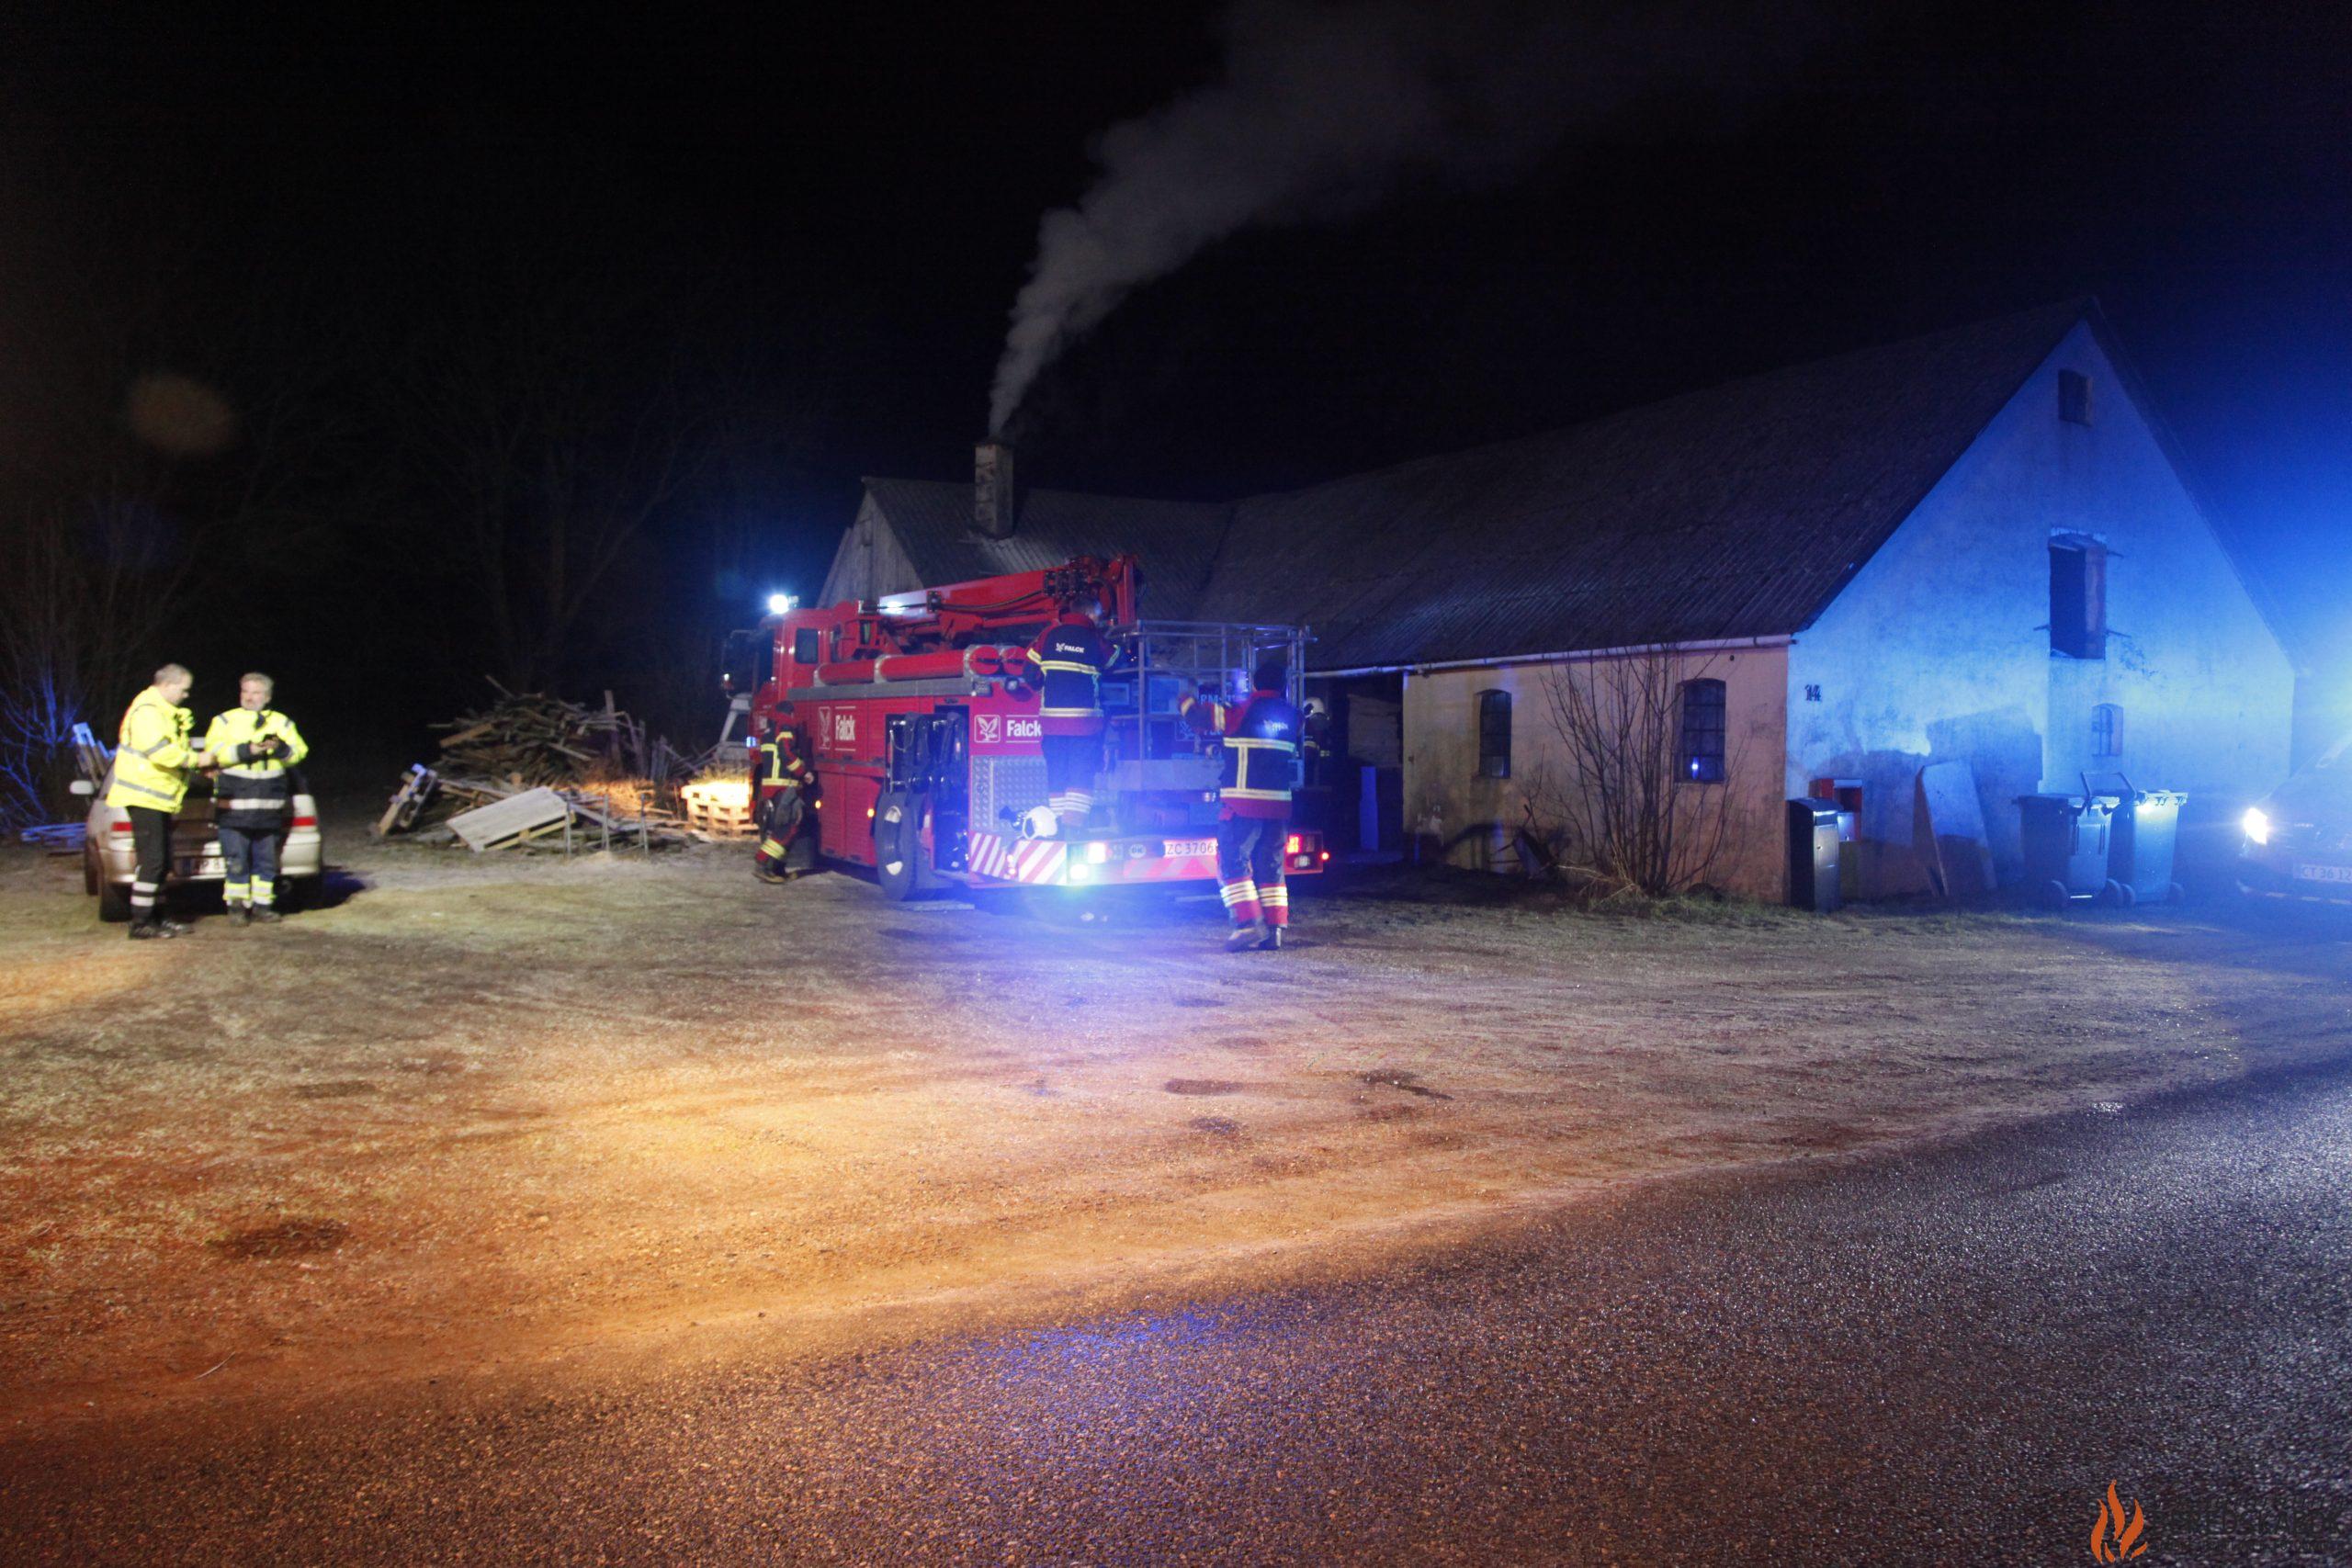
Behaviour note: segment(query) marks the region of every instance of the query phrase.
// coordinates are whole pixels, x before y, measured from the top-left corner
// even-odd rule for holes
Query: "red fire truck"
[[[885,895],[899,900],[930,890],[1215,882],[1218,740],[1194,733],[1178,716],[1181,698],[1204,686],[1240,701],[1259,660],[1283,657],[1298,702],[1305,634],[1294,626],[1139,620],[1136,560],[1085,557],[1054,568],[774,615],[730,653],[729,691],[750,691],[751,741],[788,731],[817,775],[816,853],[824,860],[873,868]],[[1099,595],[1117,660],[1103,678],[1104,757],[1089,826],[1072,836],[1031,837],[1026,824],[1047,799],[1038,711],[1041,678],[1026,647],[1061,608]],[[1319,831],[1300,826],[1286,840],[1286,868],[1293,875],[1319,873],[1329,860]]]

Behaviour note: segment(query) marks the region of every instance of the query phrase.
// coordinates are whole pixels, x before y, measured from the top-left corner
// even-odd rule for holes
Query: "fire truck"
[[[1139,619],[1136,559],[1081,557],[1057,567],[773,615],[729,648],[728,690],[749,694],[750,744],[787,732],[816,773],[815,850],[820,860],[872,869],[884,894],[896,900],[944,889],[1085,888],[1215,882],[1219,742],[1182,721],[1180,701],[1204,688],[1236,702],[1247,696],[1250,673],[1269,655],[1283,658],[1299,703],[1305,633],[1294,626]],[[1033,810],[1047,803],[1039,705],[1042,679],[1027,645],[1065,607],[1092,597],[1103,604],[1103,634],[1119,654],[1102,681],[1104,755],[1089,825],[1069,836],[1030,836]],[[1285,842],[1288,873],[1319,874],[1329,859],[1318,830],[1295,826]]]

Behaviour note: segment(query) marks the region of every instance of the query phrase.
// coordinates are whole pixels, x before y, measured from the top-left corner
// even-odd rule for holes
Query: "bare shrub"
[[[1548,667],[1540,677],[1543,721],[1553,744],[1528,781],[1529,818],[1556,826],[1565,859],[1600,885],[1600,891],[1666,896],[1707,883],[1723,859],[1730,838],[1732,794],[1728,780],[1738,773],[1738,757],[1726,751],[1724,783],[1686,783],[1681,750],[1683,694],[1686,682],[1711,678],[1714,663],[1657,649],[1617,657],[1577,660]]]

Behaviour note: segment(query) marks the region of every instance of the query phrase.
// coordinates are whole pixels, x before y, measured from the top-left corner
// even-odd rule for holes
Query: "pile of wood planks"
[[[644,776],[648,771],[647,739],[642,726],[615,707],[608,691],[601,709],[539,694],[514,694],[492,682],[499,695],[490,706],[434,728],[451,731],[440,739],[441,761],[437,772],[448,776],[491,778],[526,785],[571,784],[597,775]]]
[[[498,699],[487,707],[436,728],[446,729],[438,766],[412,765],[375,826],[376,835],[410,834],[422,840],[465,843],[477,851],[514,847],[579,852],[628,845],[641,848],[715,841],[740,835],[690,818],[681,807],[679,789],[717,762],[739,779],[746,768],[741,747],[723,747],[690,758],[616,708],[608,691],[601,709],[537,694],[513,694],[492,681]],[[528,795],[528,807],[507,805]]]

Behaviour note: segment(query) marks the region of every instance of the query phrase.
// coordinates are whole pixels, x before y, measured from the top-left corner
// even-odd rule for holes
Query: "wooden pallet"
[[[681,790],[681,809],[690,829],[713,838],[740,839],[752,837],[758,831],[750,799],[739,800],[695,790],[691,784]]]
[[[447,825],[475,853],[495,847],[516,845],[568,829],[572,818],[572,806],[555,791],[542,786],[451,817]]]

